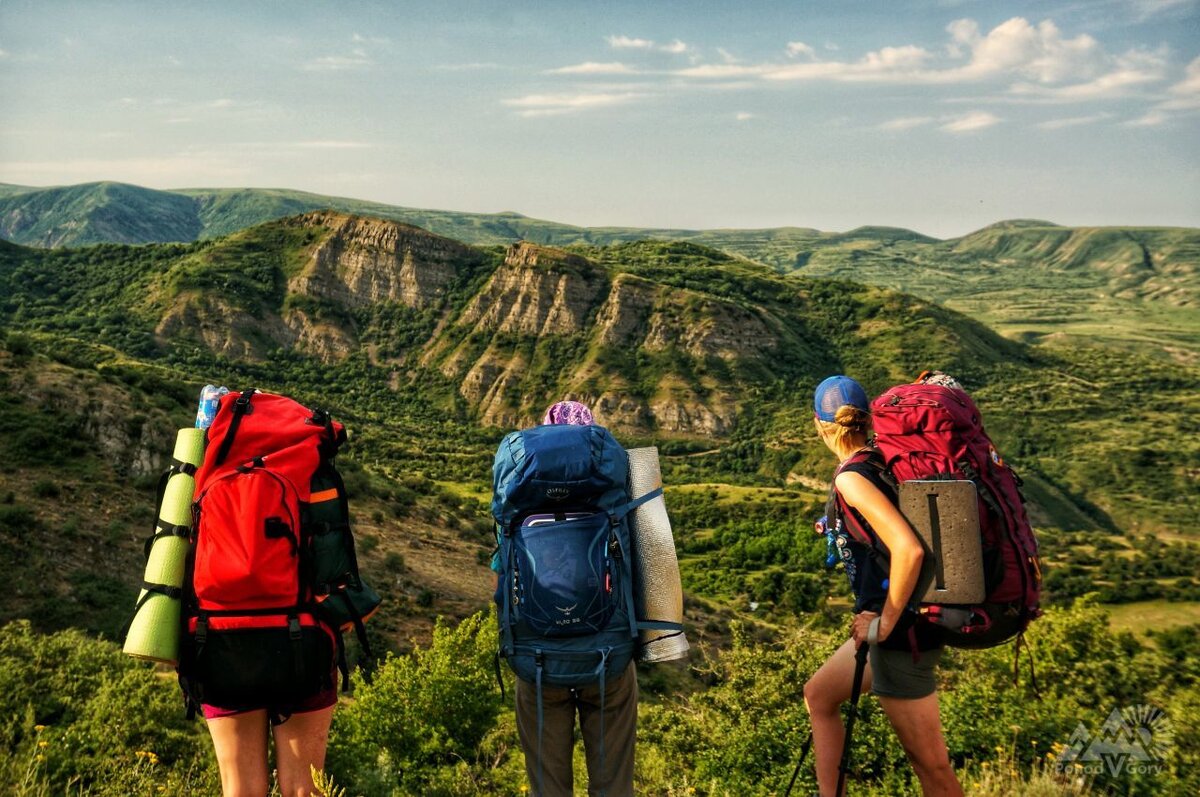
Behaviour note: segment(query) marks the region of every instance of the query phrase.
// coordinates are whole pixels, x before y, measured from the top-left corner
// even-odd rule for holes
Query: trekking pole
[[[801,753],[794,770],[785,793],[785,797],[790,797],[793,788],[804,761],[810,749],[813,739],[811,731],[802,748]]]
[[[861,692],[862,683],[867,661],[869,649],[869,643],[863,642],[856,651],[856,665],[851,697],[849,714],[847,720],[842,755],[839,767],[839,776],[835,793],[836,797],[841,797],[849,764],[852,735],[857,716],[857,707]]]

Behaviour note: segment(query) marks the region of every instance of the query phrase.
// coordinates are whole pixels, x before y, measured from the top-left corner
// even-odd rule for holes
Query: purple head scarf
[[[590,425],[594,424],[594,419],[592,413],[588,407],[580,402],[567,400],[558,402],[548,408],[542,421],[543,425],[553,424]]]

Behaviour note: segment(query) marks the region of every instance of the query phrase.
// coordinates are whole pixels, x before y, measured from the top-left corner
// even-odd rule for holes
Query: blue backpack
[[[639,629],[667,625],[662,623],[638,623],[634,610],[629,512],[662,493],[660,488],[632,502],[628,486],[628,456],[607,430],[600,426],[546,425],[508,434],[498,448],[494,464],[492,513],[498,525],[499,575],[496,596],[500,629],[500,654],[519,677],[538,686],[580,687],[620,676],[634,656]]]

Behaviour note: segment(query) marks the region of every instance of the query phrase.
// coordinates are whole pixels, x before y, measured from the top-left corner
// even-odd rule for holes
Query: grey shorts
[[[868,652],[872,675],[872,693],[878,696],[911,699],[921,698],[932,694],[936,689],[935,671],[943,651],[942,647],[922,652],[915,663],[911,651],[884,649],[875,644]]]

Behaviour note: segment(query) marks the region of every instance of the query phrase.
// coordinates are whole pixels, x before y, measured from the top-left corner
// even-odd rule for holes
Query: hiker
[[[838,518],[838,499],[854,516],[854,520],[874,538],[875,546],[851,538],[834,519],[837,541],[855,596],[852,636],[811,676],[803,691],[811,719],[818,785],[824,797],[836,794],[845,735],[839,708],[852,695],[858,648],[869,643],[869,658],[860,687],[876,695],[899,738],[926,795],[962,795],[962,790],[950,763],[942,731],[934,671],[943,651],[936,627],[920,621],[910,602],[924,555],[922,545],[897,507],[897,493],[868,458],[879,456],[868,439],[871,421],[868,397],[862,387],[848,376],[831,376],[819,384],[814,395],[815,425],[822,441],[837,458],[826,518]]]
[[[613,616],[595,621],[594,614],[580,620],[552,612],[570,612],[575,606],[559,606],[554,597],[572,595],[561,603],[581,603],[573,596],[586,593],[583,583],[593,586],[582,602],[587,603],[597,594],[596,579],[586,580],[594,565],[586,550],[608,550],[618,557],[628,557],[628,535],[618,546],[615,527],[609,532],[609,511],[627,511],[626,499],[610,491],[586,499],[571,495],[559,510],[532,505],[509,512],[522,533],[554,523],[575,528],[559,536],[597,538],[588,525],[598,523],[601,545],[580,550],[543,535],[545,550],[533,553],[534,537],[530,536],[524,555],[538,562],[537,578],[527,578],[520,600],[505,593],[517,590],[521,574],[519,562],[513,577],[499,551],[492,565],[498,575],[496,596],[501,618],[502,653],[516,673],[516,720],[532,794],[542,797],[568,797],[573,794],[573,757],[575,718],[578,713],[587,764],[589,796],[632,797],[638,693],[636,670],[632,659],[636,634],[632,634],[632,606],[626,606],[620,590],[622,577],[619,570],[610,570],[608,600],[616,602]],[[588,441],[600,441],[607,451],[605,458],[623,485],[628,462],[607,431],[595,425],[590,408],[576,401],[560,401],[547,409],[541,427],[513,435],[526,435],[522,456],[537,460],[533,439],[548,439],[546,426],[590,427],[589,432],[556,435],[552,456],[578,452],[583,456],[583,471],[591,467],[593,448]],[[542,607],[524,604],[526,593],[543,589],[544,600],[554,605],[546,623],[594,623],[580,635],[559,634],[552,626],[539,630],[529,612]],[[504,530],[505,485],[500,479],[512,477],[502,463],[511,434],[498,452],[496,491],[493,507],[498,523],[497,535],[511,534]],[[516,616],[513,603],[529,607],[511,629],[504,619]],[[598,508],[600,512],[566,512],[561,510]],[[557,659],[555,649],[573,648]],[[591,505],[593,500],[618,502]],[[502,552],[507,541],[498,536]]]
[[[380,602],[358,573],[346,492],[333,460],[346,438],[344,427],[320,409],[310,409],[286,397],[249,389],[223,397],[208,432],[204,464],[196,471],[195,528],[190,530],[192,551],[183,593],[184,634],[178,672],[190,715],[199,709],[212,737],[225,797],[264,797],[269,790],[268,735],[274,735],[278,789],[282,797],[307,797],[315,793],[311,770],[324,768],[327,738],[337,698],[338,670],[345,684],[348,671],[342,632],[353,629],[369,656],[363,624]]]

